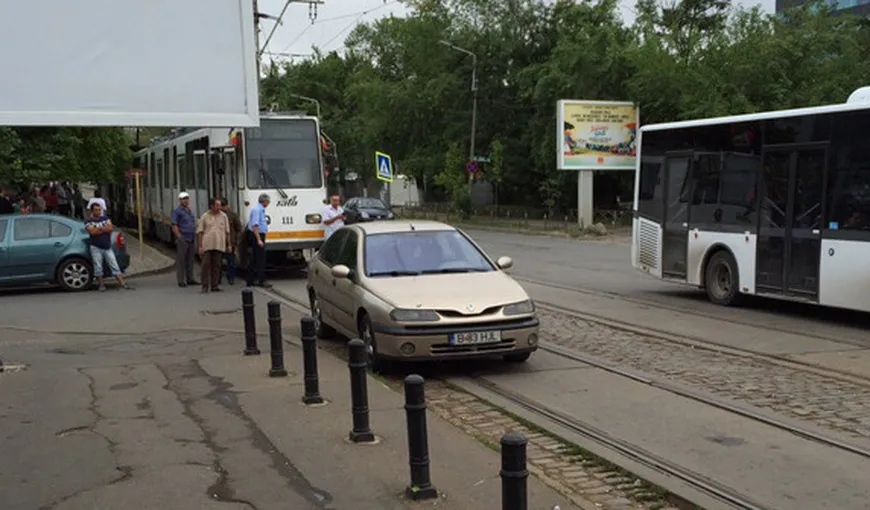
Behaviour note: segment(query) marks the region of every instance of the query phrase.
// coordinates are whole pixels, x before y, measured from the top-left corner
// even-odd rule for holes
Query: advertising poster
[[[561,100],[558,104],[558,139],[559,145],[558,166],[559,170],[634,170],[636,159],[636,139],[639,117],[638,109],[633,103],[623,102],[579,101]]]

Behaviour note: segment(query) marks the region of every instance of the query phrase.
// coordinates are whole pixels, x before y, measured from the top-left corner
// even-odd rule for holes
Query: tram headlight
[[[320,224],[322,221],[322,216],[319,214],[307,214],[305,218],[306,223],[309,224]]]

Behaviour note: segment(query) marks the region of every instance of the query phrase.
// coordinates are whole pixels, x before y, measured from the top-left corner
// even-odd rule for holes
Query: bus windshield
[[[248,128],[245,133],[247,174],[247,186],[254,189],[297,188],[318,188],[322,186],[323,180],[320,164],[320,145],[315,121],[310,119],[262,119],[259,128]]]

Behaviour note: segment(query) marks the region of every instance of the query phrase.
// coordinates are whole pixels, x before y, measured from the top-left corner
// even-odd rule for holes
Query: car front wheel
[[[317,337],[323,339],[331,338],[335,334],[335,330],[323,322],[321,306],[320,300],[313,290],[310,293],[310,306],[312,318],[314,319]]]
[[[378,354],[377,349],[377,345],[370,317],[364,313],[359,320],[359,331],[360,337],[365,344],[368,357],[369,365],[374,373],[387,373],[389,366]]]
[[[57,270],[56,278],[57,282],[65,291],[76,292],[87,290],[93,278],[93,272],[91,264],[83,259],[78,258],[66,259],[61,263]]]

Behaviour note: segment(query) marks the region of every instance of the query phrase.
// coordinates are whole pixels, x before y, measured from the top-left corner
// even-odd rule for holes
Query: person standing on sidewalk
[[[177,283],[179,287],[185,287],[189,285],[195,285],[199,283],[194,278],[194,263],[196,232],[196,220],[189,206],[189,193],[181,192],[178,196],[179,205],[173,210],[170,217],[172,233],[175,240],[177,257],[176,266]]]
[[[322,221],[326,228],[324,241],[328,239],[334,232],[344,226],[345,213],[340,204],[341,202],[339,195],[332,195],[330,198],[330,204],[325,207],[322,216],[323,220]]]
[[[85,227],[90,237],[90,244],[89,248],[94,270],[94,275],[98,283],[98,287],[101,292],[106,290],[103,277],[105,265],[107,267],[122,289],[131,289],[125,281],[111,245],[111,234],[113,230],[112,222],[103,212],[99,204],[92,204],[90,211],[90,217],[85,220]]]
[[[203,293],[210,291],[223,291],[220,287],[221,275],[221,264],[224,254],[231,251],[230,238],[230,224],[227,216],[221,209],[221,200],[212,197],[209,201],[209,211],[205,212],[199,219],[196,230],[198,251],[202,261],[202,272],[201,277]]]
[[[58,212],[59,214],[67,217],[71,216],[72,210],[72,193],[67,182],[63,181],[57,184]],[[104,208],[103,213],[107,215],[107,211]]]
[[[248,240],[248,244],[252,249],[252,256],[247,269],[246,282],[249,287],[252,286],[257,282],[266,289],[272,287],[265,281],[265,266],[266,258],[265,241],[268,230],[268,225],[266,219],[266,209],[270,202],[270,197],[266,194],[261,194],[258,198],[258,204],[251,208],[246,233]]]
[[[236,274],[236,267],[237,253],[243,230],[239,215],[229,207],[226,197],[221,199],[222,210],[227,216],[230,228],[230,240],[231,250],[224,256],[226,261],[227,271],[226,270],[227,281],[229,285],[233,285]]]

